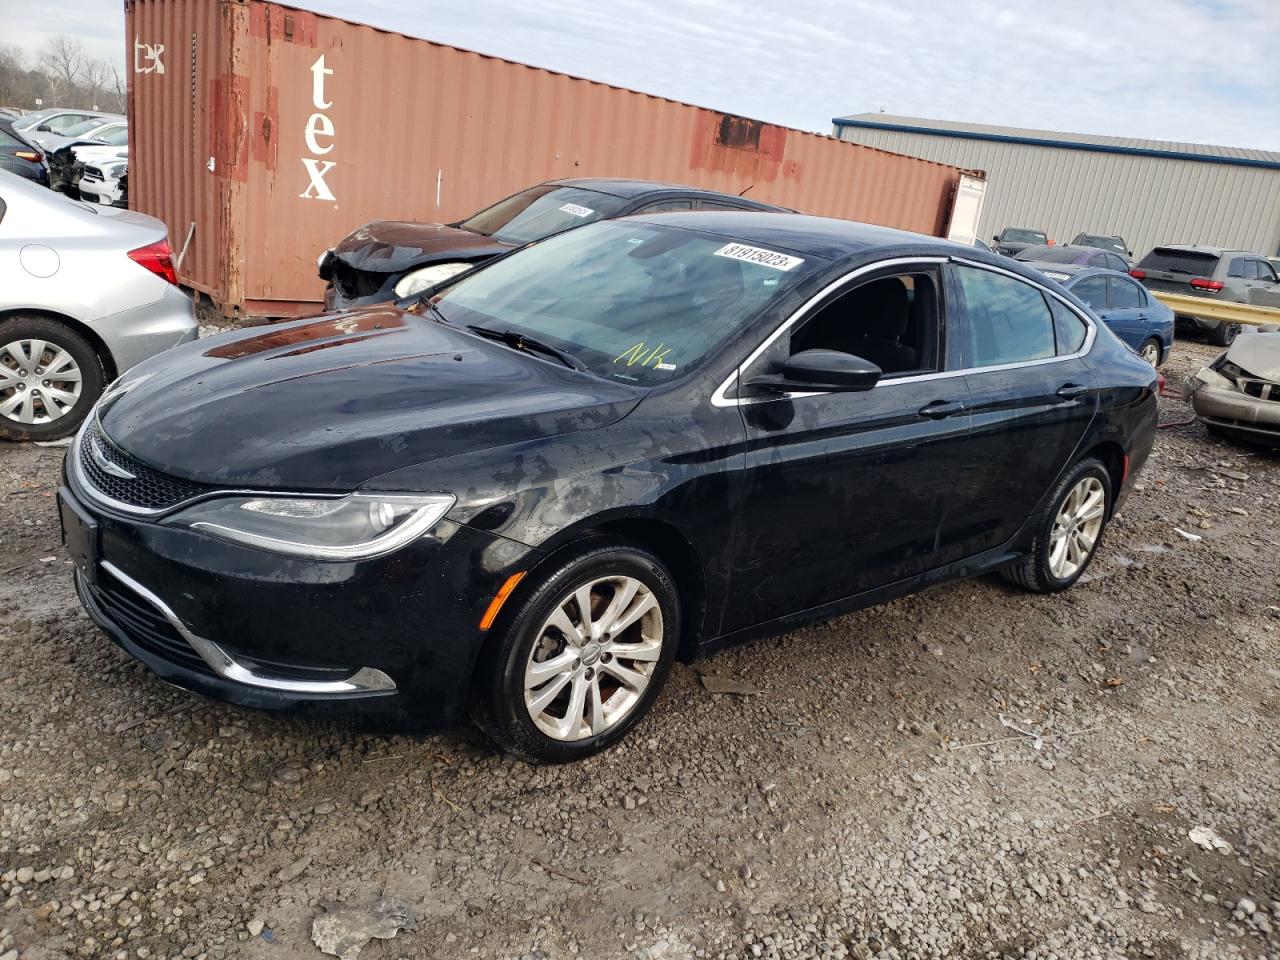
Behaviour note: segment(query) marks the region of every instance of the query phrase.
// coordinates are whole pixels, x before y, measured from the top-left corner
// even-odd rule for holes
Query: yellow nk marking
[[[647,343],[642,341],[629,348],[612,361],[617,363],[625,359],[628,367],[638,363],[643,366],[653,365],[664,362],[666,358],[671,352],[673,348],[663,349],[665,343],[661,342],[646,353]]]

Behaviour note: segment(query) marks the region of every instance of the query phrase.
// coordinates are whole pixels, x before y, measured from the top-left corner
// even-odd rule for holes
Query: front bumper
[[[143,518],[125,516],[94,502],[76,465],[79,440],[68,450],[67,485],[61,492],[94,526],[92,556],[77,567],[76,588],[88,615],[126,650],[166,681],[203,695],[249,707],[279,709],[335,703],[434,729],[453,725],[464,717],[471,673],[485,636],[478,626],[491,599],[511,573],[527,568],[536,550],[445,519],[421,539],[391,554],[359,562],[306,561],[276,555]]]
[[[1185,380],[1183,387],[1184,397],[1190,402],[1197,417],[1209,424],[1255,436],[1273,442],[1280,441],[1280,401],[1254,398],[1234,388],[1205,382],[1199,374]]]

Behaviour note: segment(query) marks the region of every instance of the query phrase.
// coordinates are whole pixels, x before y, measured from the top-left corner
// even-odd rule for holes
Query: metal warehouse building
[[[1044,229],[1056,242],[1066,242],[1080,232],[1123,236],[1137,258],[1158,244],[1193,243],[1233,247],[1272,256],[1280,250],[1280,153],[1238,148],[1056,132],[866,113],[833,119],[834,135],[844,140],[959,167],[985,169],[989,182],[977,234],[987,240],[1008,225]]]

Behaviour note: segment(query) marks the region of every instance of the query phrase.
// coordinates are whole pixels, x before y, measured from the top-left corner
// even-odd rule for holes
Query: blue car
[[[1064,286],[1091,307],[1094,311],[1119,338],[1156,368],[1163,363],[1174,343],[1174,312],[1126,273],[1084,265],[1037,261],[1026,264]]]

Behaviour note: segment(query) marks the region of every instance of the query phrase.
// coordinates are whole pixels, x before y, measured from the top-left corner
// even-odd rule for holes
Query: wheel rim
[[[624,575],[591,580],[564,596],[543,623],[526,664],[523,681],[523,698],[527,713],[541,732],[558,741],[574,741],[598,735],[615,726],[633,712],[653,677],[663,650],[663,617],[656,597],[641,581]]]
[[[1077,573],[1087,562],[1095,547],[1102,528],[1106,504],[1105,490],[1102,483],[1096,476],[1086,476],[1075,485],[1064,500],[1054,523],[1050,539],[1049,565],[1051,573],[1059,579],[1066,579]]]
[[[1157,366],[1160,356],[1160,348],[1154,341],[1149,341],[1142,347],[1141,354],[1142,358],[1153,366]]]
[[[37,339],[22,339],[0,346],[0,416],[23,424],[36,425],[53,422],[68,414],[78,402],[82,387],[82,373],[76,361],[67,350],[57,344]]]

